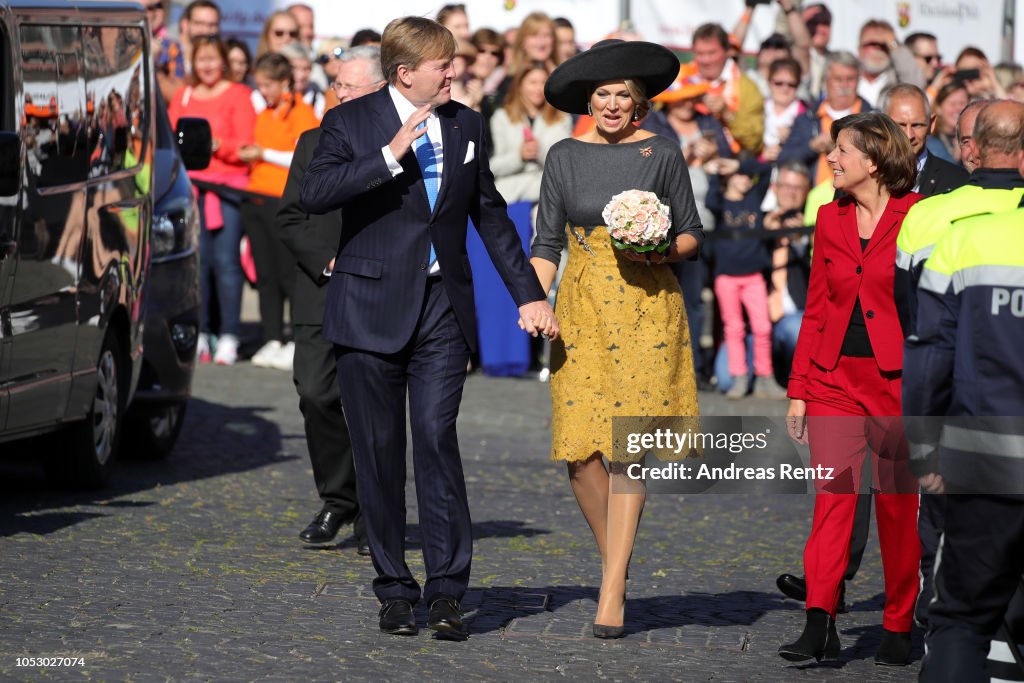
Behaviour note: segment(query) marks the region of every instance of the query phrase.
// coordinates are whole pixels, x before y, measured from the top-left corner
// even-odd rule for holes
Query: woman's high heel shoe
[[[609,626],[595,623],[593,626],[593,634],[595,638],[604,639],[617,639],[623,637],[624,633],[624,626]]]
[[[837,660],[840,650],[840,643],[834,620],[826,611],[816,608],[809,608],[806,613],[806,624],[803,632],[795,643],[782,645],[779,649],[780,656],[789,661],[804,661],[812,658],[819,662]]]
[[[604,639],[617,639],[624,636],[624,622],[625,600],[625,594],[623,594],[623,605],[622,609],[623,621],[623,626],[612,626],[595,623],[593,625],[593,634],[595,638]]]

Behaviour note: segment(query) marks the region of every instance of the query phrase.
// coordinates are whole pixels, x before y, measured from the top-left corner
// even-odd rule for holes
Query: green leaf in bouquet
[[[649,245],[639,246],[620,241],[611,236],[611,241],[614,247],[621,250],[631,250],[639,254],[650,252],[656,252],[660,254],[666,253],[671,243],[670,239],[654,245]]]

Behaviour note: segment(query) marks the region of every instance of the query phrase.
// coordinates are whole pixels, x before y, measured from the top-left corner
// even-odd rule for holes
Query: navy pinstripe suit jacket
[[[300,200],[311,214],[342,208],[342,234],[329,289],[324,322],[324,336],[335,344],[384,353],[395,353],[409,343],[419,318],[425,293],[430,241],[434,244],[445,289],[470,349],[476,350],[477,339],[471,270],[466,248],[467,219],[471,218],[517,307],[546,297],[523,251],[519,237],[493,181],[484,146],[484,120],[481,115],[454,101],[436,109],[441,124],[444,161],[440,192],[431,213],[421,172],[412,151],[400,160],[404,171],[393,178],[380,149],[391,141],[402,124],[386,87],[379,91],[335,107],[324,116],[321,139],[303,180]],[[467,162],[470,141],[476,149]]]

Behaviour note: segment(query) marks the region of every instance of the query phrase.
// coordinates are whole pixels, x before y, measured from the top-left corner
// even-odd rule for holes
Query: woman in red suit
[[[874,458],[875,489],[890,492],[876,494],[876,513],[885,577],[884,635],[875,659],[878,664],[904,665],[909,661],[912,614],[918,587],[919,541],[917,529],[918,496],[891,492],[917,490],[910,473],[892,475],[906,455],[900,424],[903,337],[893,293],[896,239],[905,214],[922,196],[909,191],[915,183],[916,159],[905,134],[888,118],[875,112],[848,116],[832,124],[831,136],[836,148],[827,156],[836,188],[847,195],[821,208],[817,218],[807,305],[797,344],[788,390],[791,402],[787,417],[788,432],[799,443],[810,443],[812,464],[833,468],[834,480],[817,482],[812,530],[803,554],[807,581],[806,626],[798,641],[781,646],[779,654],[789,661],[837,659],[840,644],[834,621],[849,550],[863,461],[869,445]]]

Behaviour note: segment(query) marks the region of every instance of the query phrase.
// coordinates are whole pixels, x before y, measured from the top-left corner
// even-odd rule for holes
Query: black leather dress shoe
[[[357,546],[356,551],[358,555],[363,556],[369,557],[371,554],[369,545],[367,540],[363,539],[357,539]]]
[[[328,510],[321,510],[312,521],[299,535],[300,539],[307,543],[319,544],[328,543],[334,539],[342,526],[351,520],[344,517],[341,513]]]
[[[379,614],[379,627],[382,632],[392,635],[414,635],[418,633],[412,606],[408,600],[400,599],[391,599],[384,602],[381,607]]]
[[[462,641],[468,639],[468,631],[463,622],[463,615],[457,600],[448,596],[441,596],[434,599],[430,606],[427,623],[427,627],[435,631],[435,638]]]
[[[778,577],[776,582],[779,590],[788,598],[802,602],[806,601],[807,588],[805,578],[785,573]]]
[[[786,573],[779,576],[776,582],[779,589],[786,597],[802,602],[806,602],[807,590],[805,578]],[[845,580],[841,589],[837,612],[842,613],[846,612],[845,593]]]

